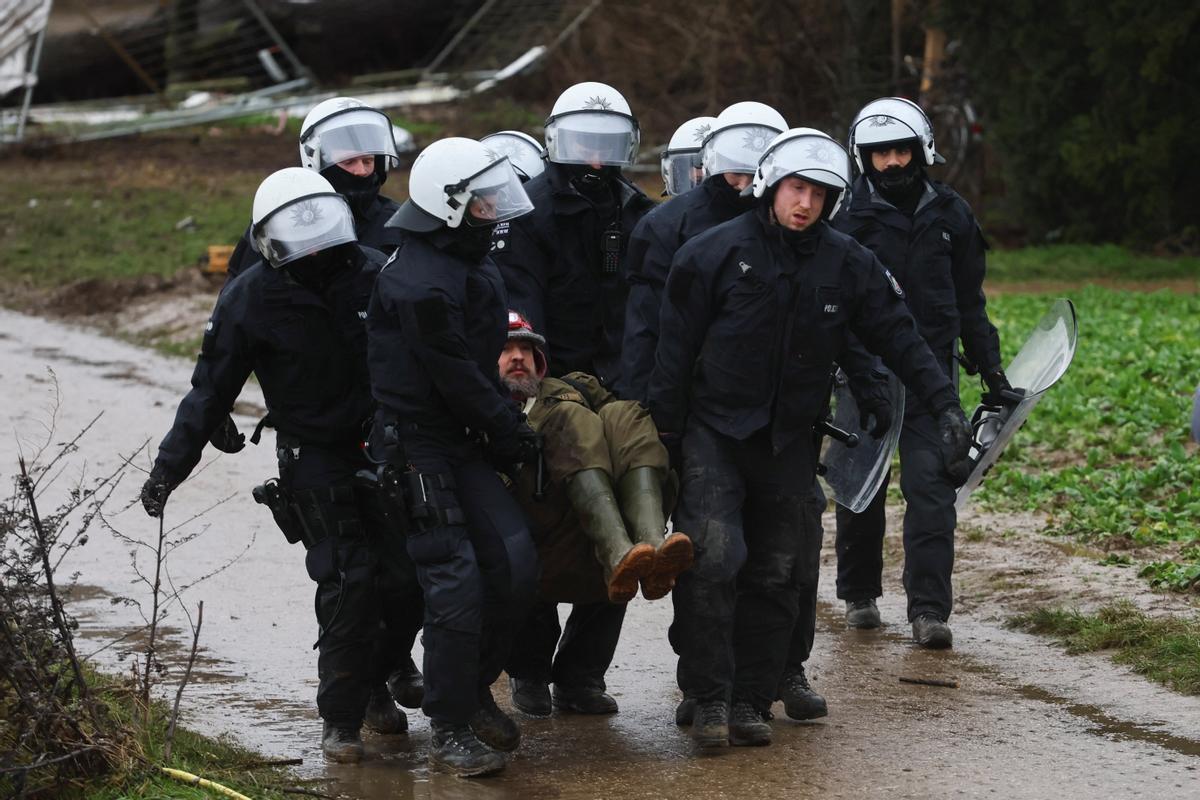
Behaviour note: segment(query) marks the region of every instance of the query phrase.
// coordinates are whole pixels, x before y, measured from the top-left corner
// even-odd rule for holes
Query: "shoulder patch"
[[[904,298],[904,293],[898,281],[887,268],[881,266],[885,277],[896,295],[901,298]]]

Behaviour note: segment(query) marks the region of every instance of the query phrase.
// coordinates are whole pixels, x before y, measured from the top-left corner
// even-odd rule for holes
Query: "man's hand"
[[[246,437],[237,428],[230,414],[221,425],[214,431],[209,440],[212,445],[224,453],[233,454],[241,451],[245,446]]]
[[[497,437],[490,440],[488,450],[495,464],[511,468],[518,464],[535,463],[541,448],[539,436],[523,419],[515,430],[509,434],[502,437]]]
[[[860,418],[859,423],[860,428],[869,432],[873,439],[880,439],[887,433],[893,422],[894,411],[890,402],[885,397],[876,397],[859,403]]]
[[[674,470],[677,474],[682,475],[682,437],[680,434],[668,432],[660,432],[659,437],[661,442],[667,451],[670,469]]]
[[[947,472],[956,487],[963,485],[970,475],[972,466],[969,457],[969,453],[972,441],[972,430],[960,406],[955,404],[940,410],[937,418],[941,441],[941,447],[943,462]]]
[[[168,477],[165,472],[156,466],[151,472],[140,492],[140,499],[147,514],[154,519],[161,516],[166,502],[170,494],[177,486],[178,482]]]
[[[1021,389],[1014,389],[1000,366],[986,372],[982,376],[988,390],[981,398],[982,404],[998,408],[1005,405],[1016,405],[1023,399],[1025,392]]]

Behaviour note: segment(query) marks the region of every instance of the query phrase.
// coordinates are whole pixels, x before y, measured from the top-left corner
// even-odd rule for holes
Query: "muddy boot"
[[[326,721],[323,728],[322,751],[327,760],[338,763],[358,763],[364,757],[364,748],[360,737],[358,728],[332,724]]]
[[[712,748],[728,746],[730,733],[729,722],[729,705],[721,700],[716,700],[696,703],[693,719],[692,732],[693,739],[700,748]]]
[[[513,752],[520,744],[520,727],[498,707],[490,691],[485,689],[480,696],[480,708],[470,720],[470,728],[483,743],[495,750],[503,752]]]
[[[952,647],[953,639],[951,630],[947,623],[932,614],[925,613],[918,616],[913,621],[913,639],[919,646],[929,649],[946,649]]]
[[[592,686],[578,687],[567,687],[556,683],[552,695],[554,705],[561,710],[582,714],[601,715],[618,713],[618,705],[613,697],[601,688]]]
[[[730,715],[728,727],[729,735],[729,743],[734,746],[765,746],[770,744],[772,732],[768,720],[770,715],[759,711],[752,704],[742,701],[734,703]]]
[[[675,713],[675,724],[678,726],[688,726],[692,725],[696,707],[696,701],[692,698],[684,697],[677,706]]]
[[[621,509],[631,538],[635,542],[647,544],[655,548],[655,557],[652,570],[641,582],[643,596],[648,600],[660,599],[671,591],[679,574],[691,566],[693,558],[692,543],[685,533],[675,532],[664,538],[667,516],[663,508],[662,479],[653,467],[636,467],[627,471],[617,485]]]
[[[496,773],[504,769],[507,762],[505,756],[482,743],[468,724],[455,725],[431,720],[431,747],[428,759],[432,767],[445,769],[461,777],[479,777]]]
[[[388,688],[395,701],[401,706],[411,709],[419,709],[423,701],[423,677],[410,655],[405,664],[390,674],[387,681]]]
[[[367,726],[379,734],[388,735],[394,735],[407,733],[408,727],[407,717],[396,707],[392,697],[384,686],[378,686],[372,690],[365,713],[364,722]]]
[[[615,603],[626,603],[636,595],[640,581],[654,567],[655,549],[647,544],[631,542],[625,528],[609,476],[603,469],[593,468],[574,473],[566,482],[567,495],[580,520],[585,535],[594,543],[596,556],[604,567],[609,601]]]
[[[531,716],[542,718],[552,716],[552,706],[550,692],[548,683],[530,679],[516,678],[509,676],[509,682],[512,705],[520,711]]]
[[[786,672],[779,686],[779,699],[783,701],[786,715],[793,720],[808,720],[828,716],[827,704],[824,698],[812,689],[806,676],[804,668],[800,667],[797,671]]]
[[[845,617],[847,627],[855,629],[878,629],[881,625],[881,617],[874,597],[860,600],[852,601],[846,600]]]

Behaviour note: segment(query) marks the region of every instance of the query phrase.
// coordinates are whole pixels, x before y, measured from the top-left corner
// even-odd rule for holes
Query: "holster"
[[[306,549],[310,548],[326,536],[324,531],[317,532],[310,528],[308,521],[289,491],[283,488],[274,477],[251,489],[254,501],[268,507],[276,523],[290,544],[304,542]]]

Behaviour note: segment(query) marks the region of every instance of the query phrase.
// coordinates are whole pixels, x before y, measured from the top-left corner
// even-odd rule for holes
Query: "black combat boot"
[[[565,686],[555,683],[553,690],[553,705],[561,710],[582,714],[600,715],[617,713],[618,706],[614,698],[602,688],[594,686],[572,687]]]
[[[552,706],[549,683],[531,679],[516,678],[510,676],[509,681],[511,700],[514,707],[528,715],[542,718],[551,716]]]
[[[322,750],[326,759],[338,763],[358,763],[364,757],[364,748],[357,727],[333,724],[325,721],[323,729]]]
[[[392,696],[401,707],[412,709],[419,709],[423,701],[423,677],[410,655],[405,664],[390,674],[387,681],[388,688]]]
[[[947,623],[933,614],[925,613],[917,616],[912,622],[913,630],[913,639],[919,646],[930,649],[946,649],[952,647],[953,639],[951,630]]]
[[[479,740],[469,725],[444,723],[431,719],[432,736],[428,762],[435,768],[443,768],[463,777],[478,777],[493,774],[503,770],[506,765],[505,756],[488,747]]]
[[[827,704],[824,698],[812,689],[802,665],[796,670],[786,672],[779,685],[779,699],[783,701],[787,716],[795,720],[808,720],[827,716],[828,712]]]
[[[688,726],[692,725],[696,707],[696,701],[692,698],[684,697],[677,706],[675,713],[675,724],[678,726]]]
[[[881,625],[881,618],[875,598],[868,598],[863,600],[846,601],[845,616],[847,627],[858,629],[878,629]]]
[[[728,727],[729,743],[735,746],[763,746],[771,744],[772,729],[768,723],[769,714],[765,714],[754,707],[751,703],[743,701],[734,702],[729,718]]]
[[[379,734],[388,735],[394,735],[407,733],[408,725],[406,716],[396,706],[388,690],[383,686],[378,686],[372,690],[365,713],[364,722],[367,726]]]
[[[697,745],[703,748],[725,747],[729,745],[730,730],[729,725],[729,707],[727,703],[721,700],[697,702],[693,719],[692,736]]]
[[[520,744],[520,729],[516,722],[499,708],[489,690],[485,689],[480,696],[480,707],[470,720],[470,728],[483,743],[495,750],[503,752],[513,752]]]

